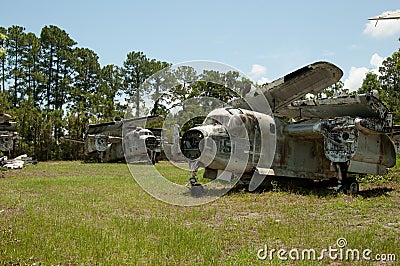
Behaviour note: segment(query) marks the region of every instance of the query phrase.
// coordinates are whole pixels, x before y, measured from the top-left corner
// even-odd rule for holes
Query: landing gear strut
[[[336,192],[342,192],[348,195],[354,195],[358,193],[359,191],[359,185],[356,179],[354,178],[349,178],[347,177],[348,169],[348,163],[346,162],[338,162],[340,163],[335,163],[336,170],[338,174],[337,177],[338,181],[338,185],[335,189]]]
[[[98,153],[97,162],[99,163],[103,163],[104,161],[103,157],[104,159],[104,152],[103,151],[99,151]]]
[[[196,177],[197,172],[199,168],[198,162],[197,161],[195,162],[191,162],[189,163],[190,171],[190,176],[189,180],[186,184],[187,187],[191,186],[190,187],[191,195],[195,197],[199,197],[200,196],[204,193],[204,189],[203,187],[198,181]]]

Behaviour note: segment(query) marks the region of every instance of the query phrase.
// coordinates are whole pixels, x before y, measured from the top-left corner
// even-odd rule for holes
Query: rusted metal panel
[[[349,166],[348,170],[350,173],[367,174],[382,175],[387,173],[387,167],[383,165],[372,163],[368,163],[360,161],[357,161],[351,160],[349,164]]]
[[[360,132],[358,139],[358,145],[357,151],[352,158],[353,161],[357,161],[385,166],[385,167],[390,168],[394,166],[396,162],[396,152],[395,147],[393,143],[387,135],[383,134],[366,135]]]
[[[390,114],[388,110],[380,100],[369,94],[364,94],[360,95],[352,95],[321,99],[316,99],[297,101],[293,102],[273,115],[278,116],[297,117],[306,118],[313,118],[324,119],[344,116],[368,118],[378,118],[383,120],[390,119]]]

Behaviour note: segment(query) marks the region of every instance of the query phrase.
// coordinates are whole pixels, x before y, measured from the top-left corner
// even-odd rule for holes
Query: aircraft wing
[[[394,19],[400,19],[400,11],[398,10],[399,11],[386,12],[378,16],[376,16],[368,19],[371,20],[375,20],[379,21],[377,20]]]
[[[286,108],[292,102],[300,99],[308,93],[318,93],[339,81],[343,74],[342,70],[333,64],[326,62],[317,62],[301,68],[293,72],[288,74],[281,78],[263,86],[260,90],[250,91],[244,98],[249,100],[253,106],[257,109],[257,104],[253,104],[260,93],[264,94],[270,105],[273,113],[279,113],[279,111]]]
[[[111,122],[102,123],[96,124],[91,124],[89,125],[86,133],[89,135],[90,134],[94,134],[109,133],[115,135],[121,135],[122,121],[113,121]]]
[[[84,141],[83,140],[75,139],[68,137],[60,137],[60,141],[70,142],[84,144]]]
[[[162,116],[156,115],[154,116],[148,116],[139,118],[127,119],[123,120],[123,124],[124,130],[133,130],[137,128],[138,127],[145,127],[145,123],[150,122],[157,121],[163,118]]]
[[[315,118],[322,119],[346,116],[367,118],[365,117],[385,119],[389,112],[385,105],[380,100],[369,94],[362,94],[360,95],[353,95],[330,98],[305,100],[292,102],[287,108],[281,110],[277,116],[283,116],[290,117],[311,119]]]
[[[87,130],[87,134],[95,134],[108,133],[112,135],[117,135],[117,136],[122,134],[122,127],[124,126],[125,129],[134,129],[139,126],[144,126],[144,123],[154,121],[162,118],[160,117],[162,116],[146,116],[148,117],[144,117],[129,119],[125,119],[121,121],[114,121],[103,123],[95,124],[91,124],[89,125]]]

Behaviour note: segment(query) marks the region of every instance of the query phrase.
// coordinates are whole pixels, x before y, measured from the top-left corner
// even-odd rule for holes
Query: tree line
[[[8,113],[12,115],[17,124],[20,139],[12,154],[27,153],[36,155],[38,160],[61,159],[79,159],[82,155],[82,145],[71,143],[61,143],[62,138],[66,132],[74,139],[83,139],[86,127],[90,123],[104,122],[123,115],[127,106],[116,99],[123,94],[131,96],[136,94],[138,99],[143,96],[143,92],[138,90],[140,83],[153,73],[165,67],[168,63],[148,58],[141,52],[129,52],[122,67],[113,65],[100,66],[98,54],[87,48],[78,47],[76,42],[63,30],[55,26],[50,25],[42,28],[39,37],[30,32],[26,33],[24,28],[20,26],[12,26],[8,28],[0,27],[0,45],[3,49],[0,58],[0,113]]]
[[[67,32],[52,25],[41,28],[40,36],[25,31],[25,27],[13,26],[8,28],[0,27],[0,113],[10,113],[17,124],[19,140],[12,151],[12,156],[24,153],[35,155],[38,160],[67,159],[82,159],[84,146],[77,143],[62,141],[66,134],[73,139],[83,139],[88,124],[111,121],[116,117],[122,117],[130,108],[134,116],[147,115],[150,111],[143,98],[150,97],[155,103],[151,111],[152,115],[166,113],[166,105],[176,105],[188,98],[205,95],[225,100],[233,95],[221,86],[211,85],[207,81],[193,86],[177,85],[170,88],[158,86],[165,83],[155,77],[149,87],[142,86],[143,82],[155,73],[171,65],[170,63],[148,58],[143,52],[132,51],[128,53],[122,66],[112,65],[100,66],[98,55],[90,49],[77,46],[77,42],[72,39]],[[170,74],[181,80],[188,80],[199,75],[208,76],[223,75],[222,79],[238,81],[239,75],[235,73],[222,74],[218,72],[198,73],[191,67],[180,67]]]
[[[83,144],[61,141],[66,135],[74,139],[83,139],[88,124],[111,121],[117,116],[122,117],[128,112],[135,116],[151,114],[166,114],[169,108],[183,103],[188,99],[198,96],[207,96],[217,98],[225,103],[238,95],[225,87],[238,88],[237,92],[248,87],[251,81],[243,78],[235,70],[224,73],[210,70],[197,73],[195,69],[188,67],[181,67],[163,76],[151,76],[172,64],[149,58],[141,51],[128,52],[122,66],[110,65],[100,66],[98,55],[90,49],[81,47],[71,38],[67,32],[53,25],[42,27],[40,36],[26,31],[24,27],[12,26],[8,28],[0,27],[0,113],[10,113],[17,124],[19,139],[11,154],[18,155],[24,153],[35,155],[38,160],[69,159],[83,159]],[[369,72],[359,92],[378,90],[382,99],[395,114],[395,120],[400,121],[399,99],[400,87],[400,49],[385,61],[379,75]],[[187,81],[199,76],[206,80],[189,85],[184,83],[168,87],[165,81],[171,74],[174,80]],[[145,106],[146,98],[152,100],[153,106]],[[341,84],[335,84],[334,89],[343,89]],[[223,81],[224,85],[210,81],[214,80]],[[142,86],[145,79],[150,86]]]

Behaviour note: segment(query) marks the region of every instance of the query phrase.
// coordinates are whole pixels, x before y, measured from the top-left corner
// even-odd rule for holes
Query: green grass
[[[151,197],[139,187],[124,164],[85,164],[78,162],[46,162],[20,170],[6,172],[5,177],[0,179],[0,265],[214,265],[307,265],[320,265],[321,262],[299,261],[280,261],[275,257],[274,262],[257,260],[257,251],[266,245],[270,248],[289,250],[293,248],[322,250],[336,245],[336,240],[340,237],[346,238],[350,249],[371,249],[374,253],[396,253],[397,263],[400,259],[400,184],[397,171],[392,171],[393,178],[383,183],[362,183],[360,196],[333,195],[332,190],[319,187],[312,188],[291,186],[272,191],[249,193],[237,188],[214,202],[196,207],[181,207],[166,204]],[[172,181],[183,184],[187,179],[188,173],[163,162],[156,167]],[[365,261],[347,261],[341,262],[324,259],[321,265],[370,265]]]

